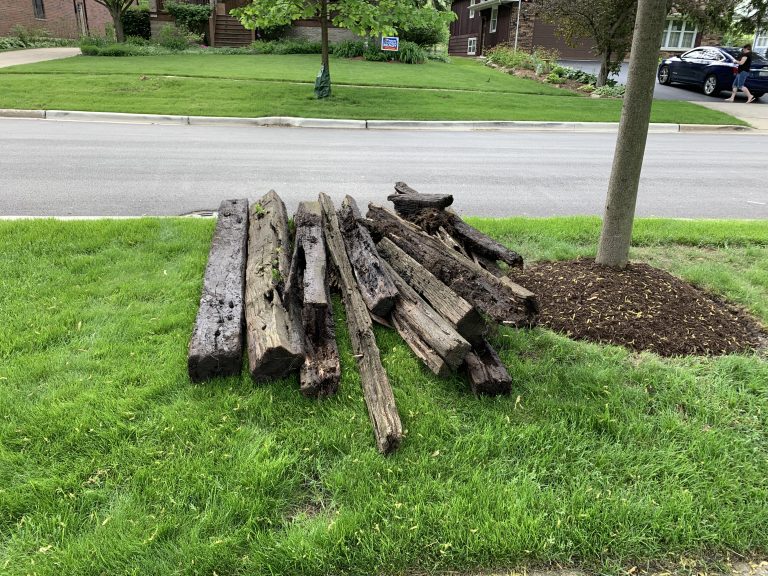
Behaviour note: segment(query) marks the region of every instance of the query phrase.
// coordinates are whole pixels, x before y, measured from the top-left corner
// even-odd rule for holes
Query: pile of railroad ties
[[[371,204],[364,219],[353,198],[347,195],[337,212],[329,196],[320,193],[318,201],[300,203],[291,228],[282,198],[272,190],[250,207],[247,199],[227,200],[221,204],[207,264],[198,314],[189,348],[188,369],[194,382],[241,373],[243,348],[246,342],[250,374],[255,381],[276,380],[298,370],[301,393],[309,397],[326,397],[338,391],[340,366],[330,291],[339,290],[346,310],[348,329],[378,450],[386,455],[399,447],[403,428],[372,329],[372,321],[394,328],[429,370],[441,377],[462,370],[475,394],[504,394],[510,391],[511,377],[486,338],[490,322],[516,327],[531,327],[536,321],[538,306],[534,294],[507,278],[503,268],[523,266],[521,256],[473,228],[447,208],[454,202],[451,195],[421,194],[401,182],[389,198],[396,212]]]

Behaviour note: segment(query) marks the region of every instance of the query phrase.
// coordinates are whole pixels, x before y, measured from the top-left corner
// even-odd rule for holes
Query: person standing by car
[[[738,65],[738,69],[733,83],[732,94],[726,101],[733,102],[739,89],[746,93],[748,98],[747,103],[751,103],[755,101],[755,97],[753,96],[745,85],[745,83],[750,71],[752,60],[751,44],[747,44],[742,49],[740,56],[737,61]]]

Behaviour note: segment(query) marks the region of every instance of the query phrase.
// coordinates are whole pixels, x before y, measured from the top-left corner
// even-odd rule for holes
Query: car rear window
[[[768,60],[758,54],[754,52],[752,54],[752,64],[768,64]],[[741,50],[740,48],[733,48],[729,47],[727,48],[723,48],[723,50],[738,60],[740,58]]]

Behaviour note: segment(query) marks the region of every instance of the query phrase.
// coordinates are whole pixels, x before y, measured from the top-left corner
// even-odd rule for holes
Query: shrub
[[[361,57],[365,52],[365,44],[363,40],[358,41],[346,40],[336,44],[333,48],[333,54],[338,57],[345,58],[350,58]]]
[[[29,29],[22,25],[18,24],[11,28],[11,36],[18,38],[24,45],[28,47],[41,40],[46,40],[50,39],[50,34],[47,30],[40,28],[33,28]]]
[[[23,42],[19,38],[13,37],[0,37],[0,50],[6,50],[24,48],[25,46]]]
[[[552,70],[552,72],[560,76],[560,77],[576,81],[583,84],[590,84],[595,85],[597,81],[597,76],[593,74],[570,67],[560,66],[555,66]]]
[[[515,69],[535,69],[531,54],[521,50],[517,50],[506,44],[501,44],[490,49],[487,53],[486,61],[506,68]]]
[[[427,54],[424,48],[413,42],[405,41],[400,42],[399,50],[396,54],[396,58],[399,62],[407,64],[423,64],[427,59]]]
[[[376,42],[370,42],[366,48],[363,56],[365,60],[369,61],[382,62],[395,59],[394,53],[382,51],[379,46]]]
[[[258,40],[271,41],[280,39],[290,30],[291,26],[289,25],[279,25],[266,28],[260,28],[255,31],[256,37]]]
[[[139,37],[148,41],[151,37],[150,16],[148,8],[140,8],[138,9],[130,9],[123,13],[122,21],[125,37]]]
[[[567,79],[563,78],[553,71],[553,72],[549,73],[546,79],[547,83],[557,84],[561,84],[565,82],[566,80]]]
[[[603,97],[623,98],[625,93],[625,86],[621,84],[612,85],[606,85],[595,89],[593,93]]]
[[[590,93],[594,92],[596,88],[593,84],[584,84],[580,86],[579,85],[578,90]]]
[[[320,54],[322,51],[322,46],[320,42],[312,42],[304,40],[290,40],[268,41],[257,40],[250,45],[247,53],[256,54],[277,54],[281,55],[288,54]]]
[[[99,46],[92,44],[86,44],[80,46],[81,52],[84,56],[100,56],[100,50]]]
[[[428,52],[427,57],[430,61],[431,60],[444,63],[450,63],[451,60],[447,52]]]
[[[180,25],[175,26],[170,24],[167,24],[160,29],[157,41],[159,45],[171,50],[177,51],[181,51],[193,44],[200,44],[202,40],[201,36],[193,33],[184,26]]]
[[[423,47],[428,47],[446,43],[449,38],[449,31],[447,26],[441,22],[434,21],[433,23],[414,27],[407,30],[403,30],[399,32],[400,41],[406,41],[415,43]]]
[[[164,5],[165,9],[173,16],[177,24],[197,34],[203,35],[210,17],[212,9],[211,4],[191,4],[170,0],[165,0]]]

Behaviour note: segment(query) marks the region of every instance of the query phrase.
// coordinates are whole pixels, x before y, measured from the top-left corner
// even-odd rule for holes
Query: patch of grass
[[[543,330],[501,330],[493,339],[516,384],[511,398],[473,398],[459,376],[443,381],[426,372],[396,334],[380,327],[375,330],[407,434],[401,450],[387,459],[376,454],[341,307],[336,306],[343,375],[339,396],[318,403],[299,396],[296,378],[256,385],[245,376],[192,385],[186,377],[186,348],[195,315],[213,221],[179,219],[127,221],[0,221],[0,318],[0,572],[50,574],[391,574],[413,569],[429,572],[557,562],[612,572],[634,561],[768,551],[768,411],[768,362],[756,356],[670,359],[571,341]],[[715,223],[640,220],[637,254],[691,278],[706,272],[705,284],[719,293],[739,292],[746,305],[757,311],[767,300],[765,222]],[[571,219],[477,221],[533,260],[593,249],[595,220]],[[727,231],[739,241],[723,248]],[[695,257],[710,254],[697,272]]]
[[[313,85],[320,63],[320,57],[316,55],[218,55],[212,54],[182,55],[110,58],[92,58],[80,57],[20,66],[4,69],[5,73],[112,75],[156,75],[307,83]],[[491,91],[534,94],[563,95],[562,91],[530,80],[518,78],[490,69],[473,60],[455,59],[449,64],[431,61],[421,65],[405,65],[342,59],[334,59],[331,63],[332,79],[335,85],[349,84],[356,85]]]
[[[257,117],[275,115],[326,118],[440,120],[540,120],[563,121],[619,121],[621,110],[621,101],[575,97],[492,92],[449,91],[425,89],[335,86],[333,99],[315,100],[312,85],[265,81],[153,76],[58,74],[19,74],[2,76],[3,89],[0,93],[0,108],[51,109],[193,115]],[[739,122],[730,116],[685,102],[673,101],[655,101],[651,118],[655,122],[722,124]]]

